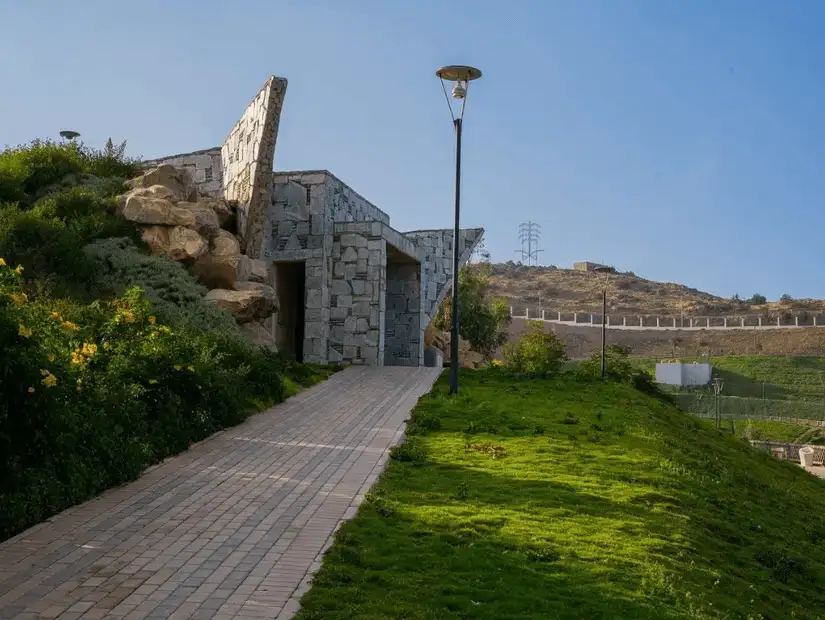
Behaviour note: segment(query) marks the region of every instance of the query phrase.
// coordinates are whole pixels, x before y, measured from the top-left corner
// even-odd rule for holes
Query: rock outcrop
[[[214,289],[208,292],[205,298],[207,302],[212,303],[219,308],[228,310],[233,314],[238,323],[245,323],[259,319],[264,319],[278,311],[278,301],[275,289],[265,284],[249,282],[237,282],[234,290],[220,289]]]
[[[275,290],[267,284],[268,265],[263,261],[243,255],[238,238],[234,234],[237,218],[237,203],[214,197],[200,197],[187,171],[164,164],[148,170],[140,176],[127,182],[128,192],[118,197],[116,212],[139,227],[143,239],[154,255],[166,255],[169,259],[189,265],[196,278],[209,289],[205,300],[232,313],[249,340],[255,344],[276,349],[272,333],[262,323],[272,324],[271,316],[278,311],[278,300]]]
[[[197,191],[188,172],[168,164],[162,164],[147,171],[142,175],[125,183],[130,189],[143,188],[149,188],[153,186],[162,186],[169,189],[178,199],[193,202],[197,200]]]

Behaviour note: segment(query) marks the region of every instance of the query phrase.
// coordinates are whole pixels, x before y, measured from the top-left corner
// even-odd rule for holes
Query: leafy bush
[[[648,372],[639,369],[632,364],[629,358],[631,351],[626,345],[614,344],[605,348],[605,373],[607,378],[629,384],[639,390],[653,395],[662,396],[652,376]],[[601,351],[595,351],[585,360],[580,363],[576,373],[585,380],[601,377]]]
[[[98,190],[86,187],[72,187],[54,192],[29,209],[22,210],[15,204],[0,206],[0,255],[10,262],[22,264],[31,277],[57,286],[55,293],[78,296],[89,295],[95,272],[94,266],[82,252],[82,247],[90,241],[115,235],[138,238],[137,231],[132,224],[110,213],[114,199],[105,196]]]
[[[198,330],[172,329],[158,322],[147,299],[137,287],[111,302],[84,304],[67,301],[55,302],[47,298],[30,301],[23,289],[22,270],[0,264],[0,540],[100,491],[134,478],[149,465],[222,428],[240,422],[254,405],[277,402],[283,398],[283,385],[279,379],[281,364],[273,354],[244,345],[240,340]]]
[[[783,303],[791,303],[795,300],[794,299],[790,294],[784,293],[780,298],[780,302]]]
[[[755,293],[745,302],[751,305],[762,305],[767,303],[767,298],[763,295]]]
[[[559,371],[567,358],[563,342],[551,332],[543,332],[543,323],[530,321],[528,332],[520,336],[516,342],[507,344],[503,349],[503,366],[509,372],[532,376],[545,376]]]
[[[460,336],[469,342],[473,349],[488,358],[492,356],[495,350],[506,341],[510,320],[509,307],[505,299],[498,297],[491,298],[486,294],[492,272],[489,262],[464,266],[459,273],[459,290]],[[447,331],[451,327],[452,299],[447,299],[441,306],[432,323],[436,329]]]
[[[7,149],[0,153],[0,202],[17,203],[24,209],[31,207],[37,199],[62,187],[86,183],[95,184],[94,177],[105,177],[123,180],[136,175],[140,165],[135,161],[124,157],[125,143],[116,147],[110,141],[104,149],[97,150],[75,142],[58,143],[48,140],[36,140],[29,144]]]
[[[91,259],[96,275],[96,281],[101,292],[112,292],[117,295],[123,294],[128,287],[139,286],[152,303],[157,315],[163,322],[176,326],[187,325],[192,328],[209,331],[217,331],[227,334],[239,334],[238,328],[230,313],[220,310],[204,301],[206,289],[195,281],[183,265],[161,256],[151,256],[141,253],[129,238],[109,238],[94,242],[85,248],[85,255]]]

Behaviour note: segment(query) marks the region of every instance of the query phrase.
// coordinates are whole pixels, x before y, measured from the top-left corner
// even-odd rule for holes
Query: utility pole
[[[519,229],[518,238],[521,243],[521,249],[515,251],[521,255],[521,262],[529,266],[532,260],[534,265],[538,265],[538,253],[545,251],[538,248],[541,237],[541,224],[530,221],[519,224]]]
[[[716,377],[713,382],[713,385],[715,397],[715,420],[717,431],[721,426],[721,394],[723,389],[724,383],[723,379]]]

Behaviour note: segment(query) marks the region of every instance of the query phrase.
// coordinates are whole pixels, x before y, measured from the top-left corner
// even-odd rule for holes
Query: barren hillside
[[[650,281],[628,273],[611,275],[608,279],[608,313],[613,314],[664,316],[716,316],[759,315],[772,319],[779,317],[786,319],[792,315],[808,316],[825,313],[825,301],[808,299],[776,301],[759,304],[718,297],[681,284]],[[518,315],[527,307],[532,311],[541,307],[548,311],[597,313],[601,311],[602,291],[605,276],[597,273],[547,267],[531,267],[510,263],[494,264],[491,293],[507,298]]]

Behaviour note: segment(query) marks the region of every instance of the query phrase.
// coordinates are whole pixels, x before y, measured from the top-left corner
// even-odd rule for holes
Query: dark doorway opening
[[[305,262],[275,262],[275,287],[280,304],[275,332],[276,343],[280,351],[299,362],[303,362],[304,326],[305,320],[306,286]]]

